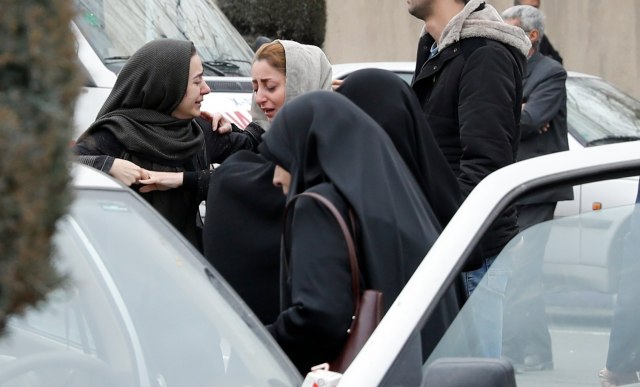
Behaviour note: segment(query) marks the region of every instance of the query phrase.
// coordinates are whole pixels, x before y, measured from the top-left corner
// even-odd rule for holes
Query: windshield
[[[567,110],[568,129],[583,146],[592,146],[640,139],[640,101],[633,98],[602,79],[588,77],[570,76],[567,80]]]
[[[59,266],[69,277],[68,286],[50,296],[48,304],[11,321],[7,336],[0,344],[0,383],[10,380],[24,382],[20,386],[61,385],[71,372],[76,375],[68,386],[291,386],[300,384],[299,375],[258,322],[208,265],[202,264],[193,251],[169,226],[130,192],[83,190],[78,192],[70,214],[59,223],[55,241]]]
[[[205,67],[205,75],[250,76],[250,69],[253,53],[251,49],[212,0],[75,0],[77,11],[75,22],[82,33],[107,67],[117,74],[127,60],[136,50],[149,41],[160,38],[173,38],[193,41]]]
[[[640,315],[640,288],[638,280],[640,265],[640,206],[626,206],[543,222],[529,228],[515,237],[498,256],[447,332],[429,358],[427,365],[440,357],[501,357],[510,361],[516,370],[517,386],[598,386],[598,372],[606,366],[618,370],[627,370],[633,375],[640,366],[637,355],[640,350],[640,343],[637,331]]]

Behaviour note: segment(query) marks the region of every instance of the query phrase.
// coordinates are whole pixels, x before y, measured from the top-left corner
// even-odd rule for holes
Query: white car
[[[260,322],[216,271],[188,241],[141,197],[109,176],[85,165],[75,165],[72,170],[74,199],[67,215],[60,219],[53,239],[57,266],[68,278],[64,286],[49,294],[46,301],[9,320],[0,344],[0,385],[8,387],[74,386],[94,387],[245,386],[299,386],[303,379]]]
[[[633,362],[640,346],[639,284],[640,204],[633,204],[559,218],[534,226],[517,235],[507,244],[448,329],[422,366],[423,376],[421,387],[472,386],[476,387],[537,386],[583,387],[600,385],[598,372],[605,367],[611,340],[626,345],[627,351],[617,353],[623,360]],[[408,365],[397,362],[398,356],[409,340],[431,316],[446,289],[458,278],[461,268],[493,221],[506,208],[530,192],[595,182],[602,183],[621,178],[637,179],[640,172],[640,140],[572,150],[523,161],[501,169],[485,178],[471,193],[437,240],[362,350],[340,379],[339,386],[381,386],[394,385],[393,375]],[[519,368],[511,353],[506,353],[507,332],[522,334],[529,331],[540,318],[546,321],[552,360],[541,368]],[[601,275],[596,269],[603,263],[617,286],[611,292],[598,290],[588,279]],[[555,259],[566,259],[568,254],[578,260],[561,266]],[[625,383],[640,383],[638,375],[631,371]],[[536,311],[536,299],[543,302],[543,309]],[[611,339],[613,324],[619,337]],[[541,344],[543,339],[532,337],[531,342]],[[520,317],[518,325],[512,323],[514,317]]]
[[[574,150],[603,144],[636,140],[640,139],[640,102],[601,78],[576,72],[568,72],[567,89],[567,113],[569,137],[569,148]],[[559,202],[555,214],[559,216],[566,216],[589,211],[632,203],[635,198],[637,179],[632,178],[609,181],[605,187],[600,183],[586,184],[574,187],[574,200]],[[415,68],[415,62],[407,61],[403,62],[369,62],[333,64],[333,79],[343,79],[356,70],[367,68],[377,68],[393,71],[410,85]]]
[[[213,91],[204,98],[202,109],[211,112],[221,112],[232,122],[243,128],[251,121],[250,106],[253,89],[249,73],[254,53],[213,1],[205,0],[74,0],[76,15],[71,27],[76,36],[79,63],[85,76],[85,84],[76,104],[74,139],[92,123],[114,85],[118,73],[126,61],[136,50],[149,41],[160,38],[184,39],[193,41],[202,60],[205,71],[205,80]]]

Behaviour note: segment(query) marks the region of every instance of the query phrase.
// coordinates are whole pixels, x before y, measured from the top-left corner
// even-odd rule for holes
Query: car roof
[[[369,62],[364,62],[342,63],[332,65],[333,73],[333,78],[341,78],[357,70],[368,68],[377,68],[397,72],[415,72],[415,61],[371,61]],[[569,77],[599,78],[601,77],[575,71],[567,71]]]
[[[333,78],[340,78],[357,70],[367,68],[376,68],[398,72],[414,72],[415,68],[415,62],[411,61],[389,61],[385,62],[358,62],[350,63],[332,64]]]
[[[571,77],[577,77],[588,78],[601,79],[600,77],[593,75],[579,72],[575,71],[567,71],[568,76]]]
[[[422,319],[425,310],[431,311],[435,306],[433,302],[445,289],[444,285],[457,275],[462,265],[461,259],[489,227],[497,215],[517,196],[546,184],[616,172],[621,173],[637,174],[640,169],[640,140],[560,152],[521,161],[498,170],[482,180],[470,194],[439,237],[361,351],[341,379],[340,386],[376,385],[380,383],[408,338]]]
[[[72,183],[74,188],[90,188],[123,190],[127,188],[108,175],[94,168],[78,163],[74,162],[71,169]]]

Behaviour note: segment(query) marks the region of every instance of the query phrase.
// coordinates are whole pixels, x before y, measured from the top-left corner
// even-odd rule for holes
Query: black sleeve
[[[566,102],[566,88],[565,86],[567,75],[566,71],[556,63],[557,67],[549,69],[544,78],[539,80],[530,94],[522,112],[520,123],[521,133],[521,140],[524,140],[541,135],[540,130],[544,125],[551,122],[561,109]],[[529,80],[533,79],[530,76]]]
[[[210,122],[198,117],[196,120],[203,130],[205,137],[206,151],[209,164],[220,163],[232,154],[240,150],[249,150],[256,152],[257,148],[261,141],[261,136],[265,131],[254,123],[250,123],[244,130],[237,127],[236,125],[232,124],[232,132],[221,134],[213,130]]]
[[[183,187],[190,191],[197,190],[197,200],[200,201],[206,200],[209,186],[209,182],[214,170],[204,169],[203,170],[193,171],[185,171],[183,177]]]
[[[354,307],[351,285],[351,272],[345,239],[335,219],[326,209],[312,199],[302,197],[295,203],[290,232],[290,244],[288,285],[289,293],[285,297],[291,301],[280,314],[274,323],[267,327],[276,340],[297,366],[303,368],[331,360],[338,354],[346,337],[346,331],[349,327]]]
[[[92,167],[107,173],[109,172],[116,157],[122,153],[124,149],[122,145],[111,132],[104,130],[99,130],[83,138],[74,144],[72,151],[77,156],[76,160],[81,163]]]
[[[477,49],[468,57],[461,75],[458,111],[461,149],[459,182],[465,199],[476,185],[489,174],[515,161],[516,147],[518,139],[518,123],[514,114],[514,106],[520,107],[521,101],[516,99],[517,82],[510,53],[505,49],[495,45],[488,45]]]
[[[113,165],[115,158],[110,156],[106,156],[102,155],[103,156],[79,156],[75,159],[80,163],[92,167],[108,174]]]

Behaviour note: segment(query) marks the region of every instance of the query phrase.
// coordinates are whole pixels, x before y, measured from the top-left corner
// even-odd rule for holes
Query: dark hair
[[[271,39],[265,36],[258,36],[255,41],[254,46],[254,51],[258,51],[261,46],[272,41]]]

